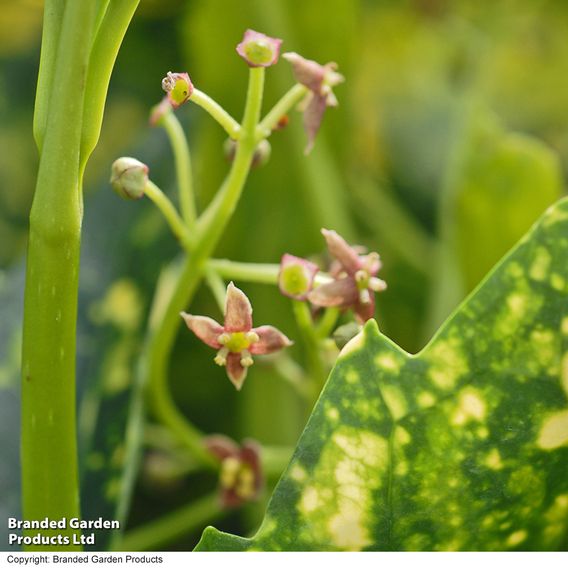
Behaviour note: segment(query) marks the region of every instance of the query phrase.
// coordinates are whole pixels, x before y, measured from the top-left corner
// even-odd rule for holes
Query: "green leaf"
[[[565,549],[568,539],[568,199],[555,205],[448,320],[427,347],[417,355],[409,355],[381,334],[373,320],[344,348],[311,417],[288,468],[275,491],[260,530],[252,539],[244,539],[207,528],[196,550],[544,550]]]

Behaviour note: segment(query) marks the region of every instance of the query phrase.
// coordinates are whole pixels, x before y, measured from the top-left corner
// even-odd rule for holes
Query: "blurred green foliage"
[[[568,5],[560,0],[501,0],[487,4],[468,0],[274,0],[142,1],[119,55],[112,80],[101,141],[87,169],[85,237],[88,248],[82,267],[84,333],[79,346],[86,363],[79,369],[83,385],[104,380],[114,389],[129,382],[121,372],[132,375],[152,294],[161,268],[176,254],[176,246],[159,216],[148,203],[118,204],[107,183],[111,161],[119,155],[133,155],[149,163],[154,181],[174,195],[173,159],[164,133],[147,126],[147,111],[161,99],[160,81],[167,71],[188,71],[195,85],[215,98],[239,119],[245,93],[247,70],[233,50],[248,27],[285,39],[283,48],[323,62],[336,60],[347,81],[336,90],[341,107],[328,111],[313,153],[306,158],[299,114],[292,113],[289,128],[272,136],[273,155],[268,165],[252,173],[238,211],[216,255],[237,260],[276,263],[284,252],[300,255],[322,254],[321,226],[337,230],[349,240],[380,251],[389,288],[378,300],[377,317],[381,330],[409,352],[417,351],[488,269],[562,191],[562,178],[568,167]],[[33,101],[39,54],[41,7],[40,0],[0,0],[0,266],[15,271],[25,251],[26,222],[38,163],[31,133]],[[210,352],[184,332],[178,339],[170,378],[177,403],[206,432],[220,431],[235,438],[254,437],[265,443],[293,445],[302,429],[306,410],[270,365],[256,365],[242,393],[237,394],[211,361]],[[225,133],[197,108],[187,105],[179,111],[192,147],[199,203],[209,202],[228,169],[221,152]],[[193,476],[160,488],[143,477],[136,489],[131,523],[136,525],[189,499],[212,481]],[[288,301],[271,288],[244,284],[259,323],[273,323],[293,338],[297,335]],[[141,305],[136,328],[110,330],[103,302],[121,282],[133,282]],[[292,72],[284,61],[267,74],[266,109],[292,84]],[[262,515],[262,502],[228,518],[223,528],[242,535],[253,529]],[[193,311],[219,316],[214,299],[206,288],[197,297]],[[85,403],[93,414],[85,424],[96,424],[96,407]],[[192,548],[192,538],[179,540],[178,548]],[[109,443],[116,444],[122,430],[118,426]],[[303,355],[298,345],[291,354],[300,361]],[[111,379],[103,369],[114,368]]]

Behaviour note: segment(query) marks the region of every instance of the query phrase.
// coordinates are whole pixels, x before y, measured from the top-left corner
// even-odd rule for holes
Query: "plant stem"
[[[166,220],[175,236],[186,250],[191,250],[194,245],[194,241],[187,228],[177,211],[169,199],[158,186],[155,185],[152,181],[148,180],[144,188],[144,193],[158,208]]]
[[[164,546],[181,537],[193,531],[199,530],[207,523],[228,513],[228,511],[220,508],[218,493],[213,493],[188,504],[154,521],[128,531],[115,549],[117,551],[128,551],[161,550]]]
[[[232,261],[225,259],[208,259],[207,266],[213,270],[220,276],[227,280],[232,280],[230,279],[263,284],[277,285],[280,268],[279,264],[252,263]],[[331,278],[325,273],[317,273],[313,284],[317,286],[329,282]]]
[[[319,338],[324,339],[328,337],[331,333],[338,319],[340,312],[338,308],[331,307],[326,309],[318,325],[316,330],[316,334]]]
[[[23,516],[28,519],[79,517],[79,487],[78,483],[75,396],[75,340],[81,219],[80,168],[80,147],[86,75],[95,2],[86,0],[81,2],[67,2],[63,14],[59,41],[52,82],[41,81],[38,96],[40,112],[46,112],[45,101],[49,100],[49,112],[45,124],[45,135],[39,135],[41,146],[43,140],[36,189],[31,212],[25,296],[22,365],[22,424],[21,445]],[[81,548],[74,545],[67,547],[53,546],[50,550]],[[79,531],[67,529],[60,533],[69,536]],[[43,130],[41,115],[35,132]]]
[[[65,4],[65,0],[45,0],[40,62],[38,77],[37,92],[35,102],[33,126],[34,139],[41,155],[47,122],[49,103],[55,72],[55,68]]]
[[[202,108],[215,120],[220,124],[231,138],[235,140],[239,138],[241,127],[237,121],[232,117],[215,101],[210,97],[198,89],[195,88],[189,100]]]
[[[181,320],[179,313],[192,298],[202,277],[202,269],[199,270],[188,255],[184,262],[181,274],[167,304],[164,314],[155,329],[150,332],[145,350],[147,354],[147,366],[145,370],[149,376],[149,400],[152,412],[164,425],[168,426],[179,442],[185,446],[200,463],[214,470],[218,467],[218,463],[202,444],[202,433],[186,419],[184,415],[179,411],[173,400],[167,383],[168,373],[168,361],[179,324]]]
[[[277,284],[280,265],[276,264],[247,263],[243,263],[222,259],[210,259],[207,264],[209,268],[213,270],[220,276],[226,280],[234,280],[274,285]]]
[[[234,162],[228,177],[206,210],[200,218],[197,227],[199,240],[203,243],[203,255],[209,257],[214,249],[235,209],[248,174],[257,142],[255,133],[260,114],[264,87],[264,68],[259,67],[249,69],[249,81],[247,93],[247,99],[239,141]]]
[[[225,306],[226,288],[226,284],[218,273],[208,267],[206,273],[206,277],[207,283],[216,301],[222,315],[224,312]]]
[[[302,335],[307,355],[310,378],[314,384],[321,387],[327,376],[320,353],[320,341],[315,331],[313,319],[311,315],[309,307],[305,301],[292,300],[293,310],[299,330]]]
[[[304,86],[300,84],[296,84],[280,99],[259,124],[257,130],[257,137],[260,139],[268,137],[270,135],[280,119],[289,112],[289,110],[301,101],[304,96],[308,93],[308,89]]]
[[[83,128],[81,144],[81,163],[83,169],[99,138],[102,124],[106,97],[114,64],[121,44],[134,13],[140,0],[112,0],[108,5],[103,18],[97,30],[90,55],[83,115]]]
[[[191,156],[187,140],[182,127],[174,112],[170,110],[164,114],[159,124],[163,126],[168,135],[174,155],[179,194],[180,206],[183,219],[190,231],[194,228],[196,219],[195,197],[193,188],[192,175]]]
[[[250,167],[255,149],[254,136],[262,101],[264,72],[263,68],[251,69],[242,130],[243,137],[238,147],[236,156],[228,176],[213,202],[199,220],[197,238],[193,251],[185,258],[179,278],[172,292],[162,317],[154,328],[150,330],[146,350],[147,364],[143,366],[148,376],[149,401],[155,417],[170,428],[182,444],[206,467],[217,468],[219,464],[204,447],[201,442],[202,434],[184,416],[177,408],[168,387],[168,364],[176,334],[181,321],[179,314],[191,301],[204,276],[207,262],[223,233],[241,195]]]

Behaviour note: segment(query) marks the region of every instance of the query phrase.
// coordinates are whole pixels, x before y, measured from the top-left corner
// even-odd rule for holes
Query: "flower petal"
[[[354,310],[357,320],[361,323],[363,323],[370,319],[374,318],[375,308],[375,300],[373,291],[369,290],[370,294],[370,302],[366,303],[359,302],[355,305]]]
[[[254,475],[254,481],[255,495],[253,498],[257,497],[264,484],[264,479],[261,460],[261,449],[259,444],[253,440],[248,439],[243,442],[241,451],[240,452],[240,457],[242,461],[250,466]]]
[[[203,316],[195,316],[182,312],[181,314],[188,328],[202,341],[211,347],[218,349],[222,347],[217,338],[224,332],[224,328],[217,322],[211,318]]]
[[[287,52],[281,56],[289,62],[290,62],[296,80],[316,94],[320,94],[326,71],[326,68],[315,61],[306,59],[295,52]]]
[[[226,369],[228,377],[231,381],[237,390],[241,390],[242,386],[247,375],[247,367],[243,367],[241,364],[241,353],[229,353],[227,356]]]
[[[316,94],[312,94],[306,107],[303,114],[303,125],[307,138],[307,143],[303,153],[307,155],[313,149],[315,138],[320,128],[327,105],[326,101],[326,97],[321,96]]]
[[[275,327],[269,325],[265,325],[252,329],[259,337],[259,341],[251,344],[249,350],[251,354],[256,355],[268,354],[280,350],[293,344],[294,343]]]
[[[226,332],[233,332],[237,331],[246,332],[252,328],[252,307],[246,295],[231,282],[230,282],[227,288],[226,296],[225,311],[224,328]]]
[[[217,458],[221,461],[231,456],[237,456],[240,450],[238,445],[228,437],[220,434],[214,434],[216,435],[211,435],[204,438],[204,444],[208,450]]]
[[[363,267],[363,263],[356,249],[348,244],[337,232],[332,230],[322,229],[322,234],[326,240],[329,253],[340,262],[346,272],[352,276]]]
[[[326,307],[349,307],[355,305],[358,300],[358,290],[354,279],[350,277],[346,277],[319,286],[312,291],[308,296],[309,301],[317,306]]]

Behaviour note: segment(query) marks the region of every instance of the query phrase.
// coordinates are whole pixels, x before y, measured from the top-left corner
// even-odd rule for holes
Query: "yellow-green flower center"
[[[248,60],[253,64],[260,65],[267,64],[271,62],[274,56],[274,51],[272,46],[265,40],[258,39],[248,42],[244,47],[244,51]]]
[[[188,85],[186,81],[179,79],[175,83],[174,87],[171,91],[171,99],[177,104],[181,104],[186,101],[189,93],[188,89]]]
[[[242,332],[234,332],[230,333],[224,333],[219,340],[220,343],[232,353],[239,353],[244,350],[248,349],[252,342],[250,337],[248,333]]]
[[[289,294],[295,296],[301,295],[307,293],[309,290],[309,281],[302,266],[297,264],[285,267],[282,271],[281,276],[281,286],[284,291]]]

